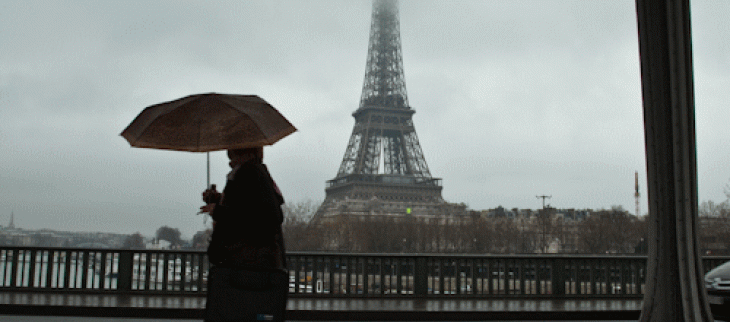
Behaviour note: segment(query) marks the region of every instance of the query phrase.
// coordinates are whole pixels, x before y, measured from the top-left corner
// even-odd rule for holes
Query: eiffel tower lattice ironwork
[[[402,61],[398,6],[396,0],[374,0],[366,69],[362,93],[359,107],[353,114],[355,125],[336,177],[327,182],[326,197],[323,206],[334,199],[363,200],[378,200],[400,202],[443,203],[440,179],[432,177],[422,151],[412,120],[413,111],[408,102]]]

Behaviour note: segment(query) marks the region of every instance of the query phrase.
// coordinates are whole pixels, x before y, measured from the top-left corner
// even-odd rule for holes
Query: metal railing
[[[301,254],[290,255],[289,266],[293,279],[293,292],[317,296],[376,297],[436,297],[497,298],[585,296],[608,297],[642,297],[646,268],[646,258],[641,256],[577,256],[555,255],[434,255],[330,254]]]
[[[622,255],[593,256],[589,255],[464,255],[420,254],[353,254],[298,252],[287,254],[290,280],[289,291],[292,296],[313,297],[395,297],[531,298],[590,297],[613,298],[642,298],[646,274],[646,256]],[[61,292],[101,293],[106,292],[121,292],[143,294],[178,294],[203,295],[206,291],[207,272],[209,267],[205,251],[124,250],[97,249],[20,247],[0,247],[0,291]],[[705,272],[723,263],[730,257],[704,257]]]

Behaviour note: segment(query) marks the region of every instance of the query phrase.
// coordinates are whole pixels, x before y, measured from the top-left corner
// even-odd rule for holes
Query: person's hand
[[[216,190],[216,186],[214,183],[210,188],[205,190],[202,194],[203,201],[207,204],[214,204],[220,202],[221,197],[221,193]]]
[[[215,203],[210,203],[208,204],[200,207],[200,212],[198,213],[211,213],[214,209],[216,205]]]

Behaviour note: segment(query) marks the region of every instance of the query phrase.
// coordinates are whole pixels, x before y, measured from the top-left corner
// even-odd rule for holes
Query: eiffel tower
[[[397,0],[374,0],[365,77],[359,107],[353,114],[355,124],[345,153],[336,177],[327,182],[325,201],[315,215],[315,221],[341,214],[356,215],[377,214],[392,215],[418,213],[433,213],[436,207],[443,205],[441,180],[431,176],[413,125],[412,116],[415,112],[408,104],[402,60]]]

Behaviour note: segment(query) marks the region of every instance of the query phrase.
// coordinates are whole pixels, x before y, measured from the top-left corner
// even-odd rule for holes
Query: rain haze
[[[258,95],[278,108],[299,130],[266,150],[265,160],[288,202],[323,201],[325,181],[335,177],[354,124],[352,114],[358,107],[366,63],[371,13],[371,1],[248,1],[4,1],[0,6],[0,225],[6,225],[13,212],[17,228],[152,234],[163,224],[180,229],[186,239],[211,223],[197,213],[206,183],[206,154],[132,148],[119,134],[144,107],[193,94],[211,92]],[[638,170],[643,214],[647,211],[643,122],[635,10],[633,1],[418,1],[400,2],[400,22],[405,78],[415,126],[431,175],[443,179],[443,199],[479,210],[497,207],[538,209],[543,204],[535,195],[552,195],[547,202],[558,208],[597,209],[621,206],[634,213],[634,173]],[[730,179],[728,130],[730,89],[730,1],[693,1],[692,6],[700,200],[725,201],[724,189]],[[211,152],[211,181],[222,188],[228,168],[225,152]]]

